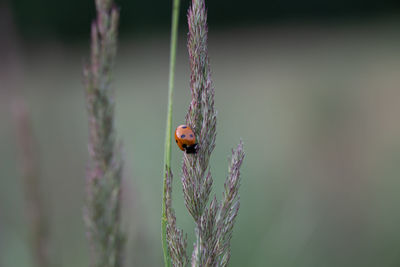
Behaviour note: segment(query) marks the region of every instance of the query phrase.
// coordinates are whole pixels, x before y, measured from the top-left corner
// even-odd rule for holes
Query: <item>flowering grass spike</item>
[[[120,228],[121,187],[122,171],[122,164],[120,146],[116,143],[114,124],[114,104],[112,82],[112,73],[116,52],[119,12],[111,0],[96,0],[97,19],[93,22],[91,32],[91,56],[89,64],[84,67],[84,78],[87,108],[89,123],[89,149],[90,159],[86,177],[87,185],[87,201],[84,214],[88,237],[91,248],[91,267],[115,267],[122,266],[123,239]]]
[[[188,12],[188,22],[189,28],[188,45],[191,73],[190,87],[191,91],[191,101],[186,118],[186,123],[194,132],[197,138],[197,154],[183,153],[182,182],[185,205],[195,221],[196,226],[195,230],[196,238],[190,264],[195,267],[206,266],[226,266],[230,258],[230,242],[235,221],[239,208],[240,168],[244,158],[243,146],[242,141],[232,153],[228,176],[225,182],[223,195],[220,204],[215,196],[209,202],[213,181],[209,165],[210,155],[215,147],[216,133],[216,112],[214,108],[214,88],[211,75],[207,44],[208,40],[207,15],[204,0],[193,0]],[[167,236],[170,254],[179,254],[172,257],[183,258],[186,253],[182,245],[182,230],[177,230],[175,214],[173,215],[168,225],[173,231]],[[173,262],[174,266],[183,266],[184,260],[177,263]],[[168,177],[172,182],[172,174],[168,173]],[[168,199],[167,206],[171,207],[171,201]],[[170,195],[171,189],[170,184],[168,188]]]

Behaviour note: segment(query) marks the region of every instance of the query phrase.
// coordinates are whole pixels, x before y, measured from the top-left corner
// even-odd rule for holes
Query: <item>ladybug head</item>
[[[189,154],[196,154],[197,152],[197,144],[192,144],[194,145],[188,145],[190,146],[184,145],[183,146],[184,148],[186,153]]]

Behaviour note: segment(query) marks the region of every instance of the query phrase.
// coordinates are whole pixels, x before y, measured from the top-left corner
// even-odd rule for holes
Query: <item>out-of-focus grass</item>
[[[236,29],[222,32],[210,31],[209,48],[216,90],[216,107],[218,111],[217,142],[212,165],[216,188],[221,188],[226,175],[227,156],[238,135],[243,137],[246,153],[241,191],[241,207],[232,242],[232,266],[397,266],[400,262],[398,252],[400,248],[399,213],[400,196],[397,189],[400,185],[400,125],[397,118],[400,113],[400,52],[399,22],[371,22],[364,25],[347,24],[336,26],[278,26],[261,29]],[[23,55],[23,93],[32,113],[33,126],[40,146],[44,198],[51,215],[52,252],[58,266],[88,266],[88,250],[81,216],[84,190],[87,130],[81,74],[82,56],[87,54],[86,48],[47,43],[28,48]],[[161,191],[160,169],[162,165],[168,74],[168,39],[167,35],[159,37],[145,37],[139,40],[122,40],[115,73],[118,131],[124,141],[125,167],[124,218],[128,236],[127,260],[141,266],[160,266],[162,262],[159,222]],[[13,124],[8,109],[12,92],[1,86],[0,113],[1,128],[0,135],[0,266],[29,266],[26,224],[23,213],[21,181],[17,170]],[[189,97],[189,75],[185,41],[180,39],[174,105],[173,126],[183,122]],[[174,200],[179,225],[189,234],[189,247],[193,242],[192,222],[184,206],[179,178],[181,152],[173,146]]]

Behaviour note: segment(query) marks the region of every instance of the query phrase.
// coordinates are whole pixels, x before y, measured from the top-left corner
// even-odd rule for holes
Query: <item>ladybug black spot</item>
[[[190,137],[193,137],[193,134],[190,134]]]
[[[182,136],[181,134],[181,138],[185,138],[185,137],[184,133]]]
[[[182,126],[183,129],[187,128],[187,126]]]

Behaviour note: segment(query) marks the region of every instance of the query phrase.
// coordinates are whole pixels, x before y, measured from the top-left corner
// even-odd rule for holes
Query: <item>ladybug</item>
[[[175,133],[175,140],[180,149],[188,154],[193,154],[197,152],[197,145],[195,135],[191,128],[186,125],[181,125],[176,128]]]

